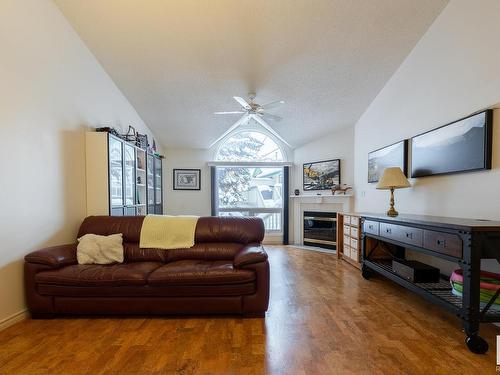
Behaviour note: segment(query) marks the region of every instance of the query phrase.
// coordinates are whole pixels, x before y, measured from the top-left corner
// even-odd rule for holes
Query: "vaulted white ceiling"
[[[206,148],[237,120],[238,116],[214,116],[213,111],[229,111],[241,109],[231,96],[246,96],[251,90],[257,93],[256,103],[264,103],[283,98],[287,103],[273,112],[285,118],[282,122],[269,122],[292,146],[299,146],[334,130],[354,124],[447,3],[447,0],[199,0],[146,0],[55,0],[58,6],[105,69],[165,147]]]

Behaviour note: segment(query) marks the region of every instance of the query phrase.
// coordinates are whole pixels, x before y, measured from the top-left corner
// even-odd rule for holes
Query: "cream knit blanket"
[[[185,215],[180,216],[162,215],[147,215],[144,220],[141,230],[140,239],[140,248],[174,249],[187,248],[194,246],[195,242],[195,233],[198,217]]]

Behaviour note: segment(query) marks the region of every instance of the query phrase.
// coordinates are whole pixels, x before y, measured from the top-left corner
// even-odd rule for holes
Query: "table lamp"
[[[410,187],[411,185],[402,171],[400,167],[390,167],[384,169],[383,174],[378,183],[376,187],[378,189],[383,189],[390,190],[391,193],[390,198],[390,208],[387,212],[387,216],[394,217],[398,216],[398,212],[394,208],[394,189],[405,188]]]

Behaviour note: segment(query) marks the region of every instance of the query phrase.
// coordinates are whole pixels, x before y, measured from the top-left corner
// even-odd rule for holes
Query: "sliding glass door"
[[[254,167],[250,166],[238,167],[233,166],[229,167],[216,167],[214,190],[215,208],[215,213],[219,216],[256,216],[262,218],[267,232],[282,233],[283,229],[283,209],[284,205],[283,194],[283,187],[284,175],[282,167]]]

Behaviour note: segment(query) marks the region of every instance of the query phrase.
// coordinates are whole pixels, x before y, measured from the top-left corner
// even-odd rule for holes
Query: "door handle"
[[[437,245],[439,246],[446,247],[446,240],[442,240],[438,239],[437,241]]]

